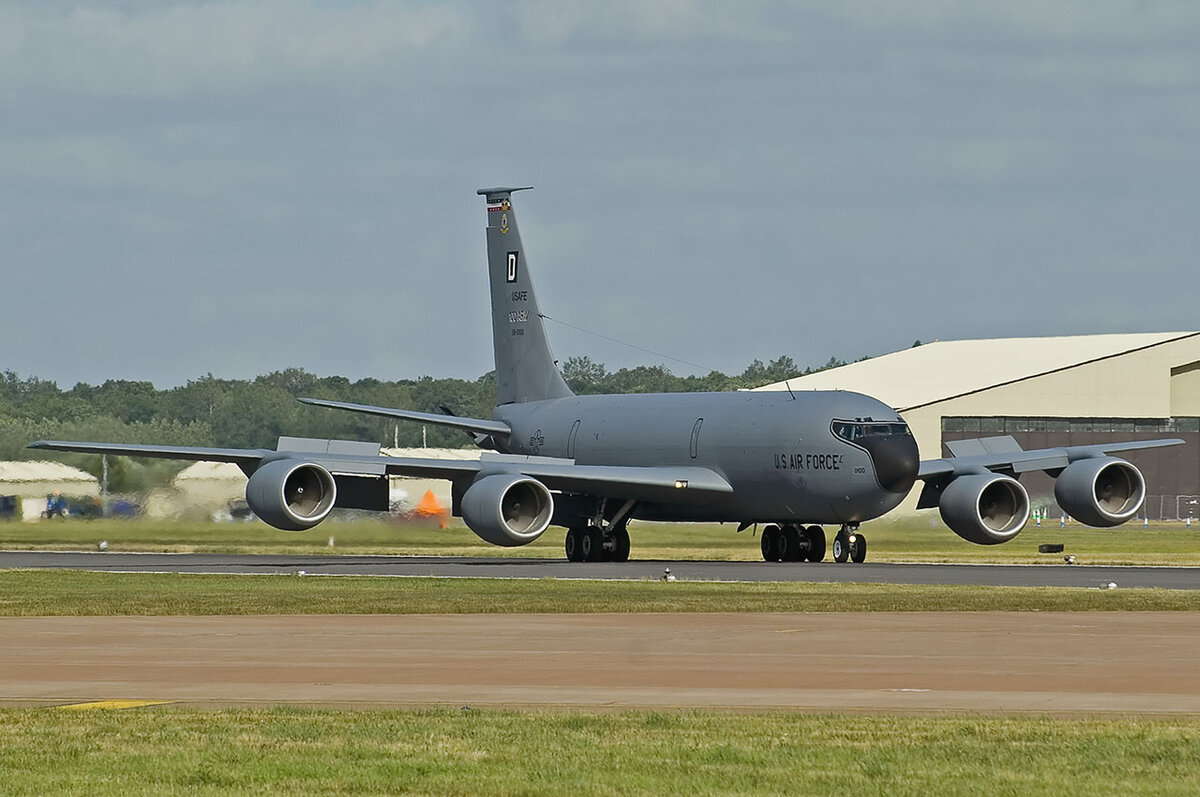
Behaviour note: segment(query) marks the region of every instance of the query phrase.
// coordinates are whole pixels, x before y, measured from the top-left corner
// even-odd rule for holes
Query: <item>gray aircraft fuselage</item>
[[[679,501],[638,504],[633,516],[651,520],[840,523],[852,524],[876,518],[896,507],[911,488],[919,464],[916,443],[906,429],[901,433],[855,440],[834,433],[836,428],[887,428],[903,423],[894,410],[873,398],[850,391],[647,394],[578,396],[497,406],[494,417],[511,425],[512,433],[499,449],[505,453],[568,458],[580,465],[656,466],[701,466],[721,474],[734,489],[732,493],[702,499],[684,494]]]

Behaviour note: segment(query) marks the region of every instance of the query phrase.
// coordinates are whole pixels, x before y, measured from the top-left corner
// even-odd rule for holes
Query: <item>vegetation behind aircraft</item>
[[[492,372],[473,380],[426,377],[388,381],[368,378],[355,381],[339,376],[320,377],[296,367],[245,380],[220,379],[209,374],[177,387],[158,389],[148,381],[109,380],[100,385],[80,383],[65,391],[52,381],[0,371],[0,460],[45,458],[48,454],[25,448],[31,439],[99,439],[124,443],[252,448],[273,446],[280,435],[364,440],[405,447],[472,447],[472,441],[460,431],[345,413],[332,413],[300,404],[295,398],[305,396],[433,412],[446,407],[458,415],[491,418],[496,389]],[[787,355],[765,363],[756,359],[737,376],[714,371],[702,376],[677,376],[661,365],[611,370],[585,356],[568,358],[562,368],[567,382],[577,394],[724,391],[749,388],[845,364],[833,356],[822,366],[802,369]],[[137,462],[121,457],[109,457],[109,480],[112,491],[139,491],[165,482],[189,463],[165,460]],[[56,456],[99,477],[103,466],[99,456],[77,454]]]

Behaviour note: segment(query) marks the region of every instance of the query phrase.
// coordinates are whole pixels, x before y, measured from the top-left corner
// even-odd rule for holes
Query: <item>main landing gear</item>
[[[805,527],[798,524],[785,524],[781,526],[772,524],[765,527],[761,537],[761,551],[764,560],[770,562],[819,562],[823,560],[826,550],[826,539],[823,529],[816,525]],[[833,545],[834,561],[841,563],[849,560],[859,564],[866,560],[866,537],[854,529],[843,526],[834,538]]]
[[[802,561],[819,562],[824,558],[826,547],[826,540],[823,529],[819,526],[804,527],[794,524],[786,524],[781,527],[776,525],[769,525],[764,529],[761,539],[761,551],[765,561],[788,562],[797,562]]]
[[[573,562],[624,562],[628,560],[630,551],[630,540],[626,527],[615,529],[606,535],[600,528],[588,525],[569,528],[566,534],[564,546],[567,559]]]
[[[605,501],[601,501],[596,515],[586,522],[568,528],[564,544],[567,560],[574,562],[628,562],[630,551],[630,541],[627,528],[630,513],[635,503],[631,500],[625,502],[610,519],[605,519]]]

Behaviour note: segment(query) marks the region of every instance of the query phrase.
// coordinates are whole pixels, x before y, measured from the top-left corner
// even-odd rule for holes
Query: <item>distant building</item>
[[[868,394],[896,408],[912,428],[923,460],[947,456],[946,441],[1011,434],[1025,449],[1114,441],[1177,437],[1186,440],[1185,446],[1128,453],[1128,459],[1141,469],[1147,480],[1146,512],[1151,519],[1200,517],[1200,362],[1200,332],[1179,332],[946,341],[926,344],[857,363],[765,386],[761,390],[848,390]],[[1046,506],[1053,515],[1059,511],[1053,500],[1053,480],[1039,472],[1021,477],[1035,507]],[[901,509],[914,510],[920,482]]]
[[[44,461],[12,461],[0,463],[0,496],[16,496],[20,498],[22,518],[26,520],[38,519],[46,509],[47,496],[58,490],[67,499],[92,498],[99,496],[99,483],[95,477],[84,471],[61,463]]]

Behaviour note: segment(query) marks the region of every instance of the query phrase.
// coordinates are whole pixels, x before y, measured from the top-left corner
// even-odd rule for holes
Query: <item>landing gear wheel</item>
[[[810,562],[821,562],[824,558],[826,550],[826,538],[822,527],[814,525],[806,528],[805,532],[808,542],[808,548],[805,558]]]
[[[806,543],[802,538],[802,531],[796,526],[788,525],[783,529],[781,551],[781,560],[788,562],[804,561]]]
[[[582,561],[587,562],[598,562],[604,560],[603,535],[601,529],[591,526],[582,531],[581,540],[581,549]]]
[[[567,529],[564,545],[566,556],[568,561],[575,562],[583,561],[582,548],[582,537],[585,529],[575,527]]]
[[[867,549],[867,544],[865,536],[860,533],[856,533],[850,537],[850,558],[855,563],[861,563],[865,561]]]
[[[838,532],[833,541],[833,556],[836,563],[844,563],[848,561],[850,556],[850,548],[848,538],[848,534],[843,530]]]
[[[628,561],[630,550],[630,539],[627,531],[624,527],[613,533],[613,538],[614,544],[610,554],[611,561],[618,562],[624,562]]]
[[[773,562],[780,561],[780,544],[782,535],[778,526],[773,525],[769,525],[764,528],[761,538],[760,544],[762,556],[764,561]]]

